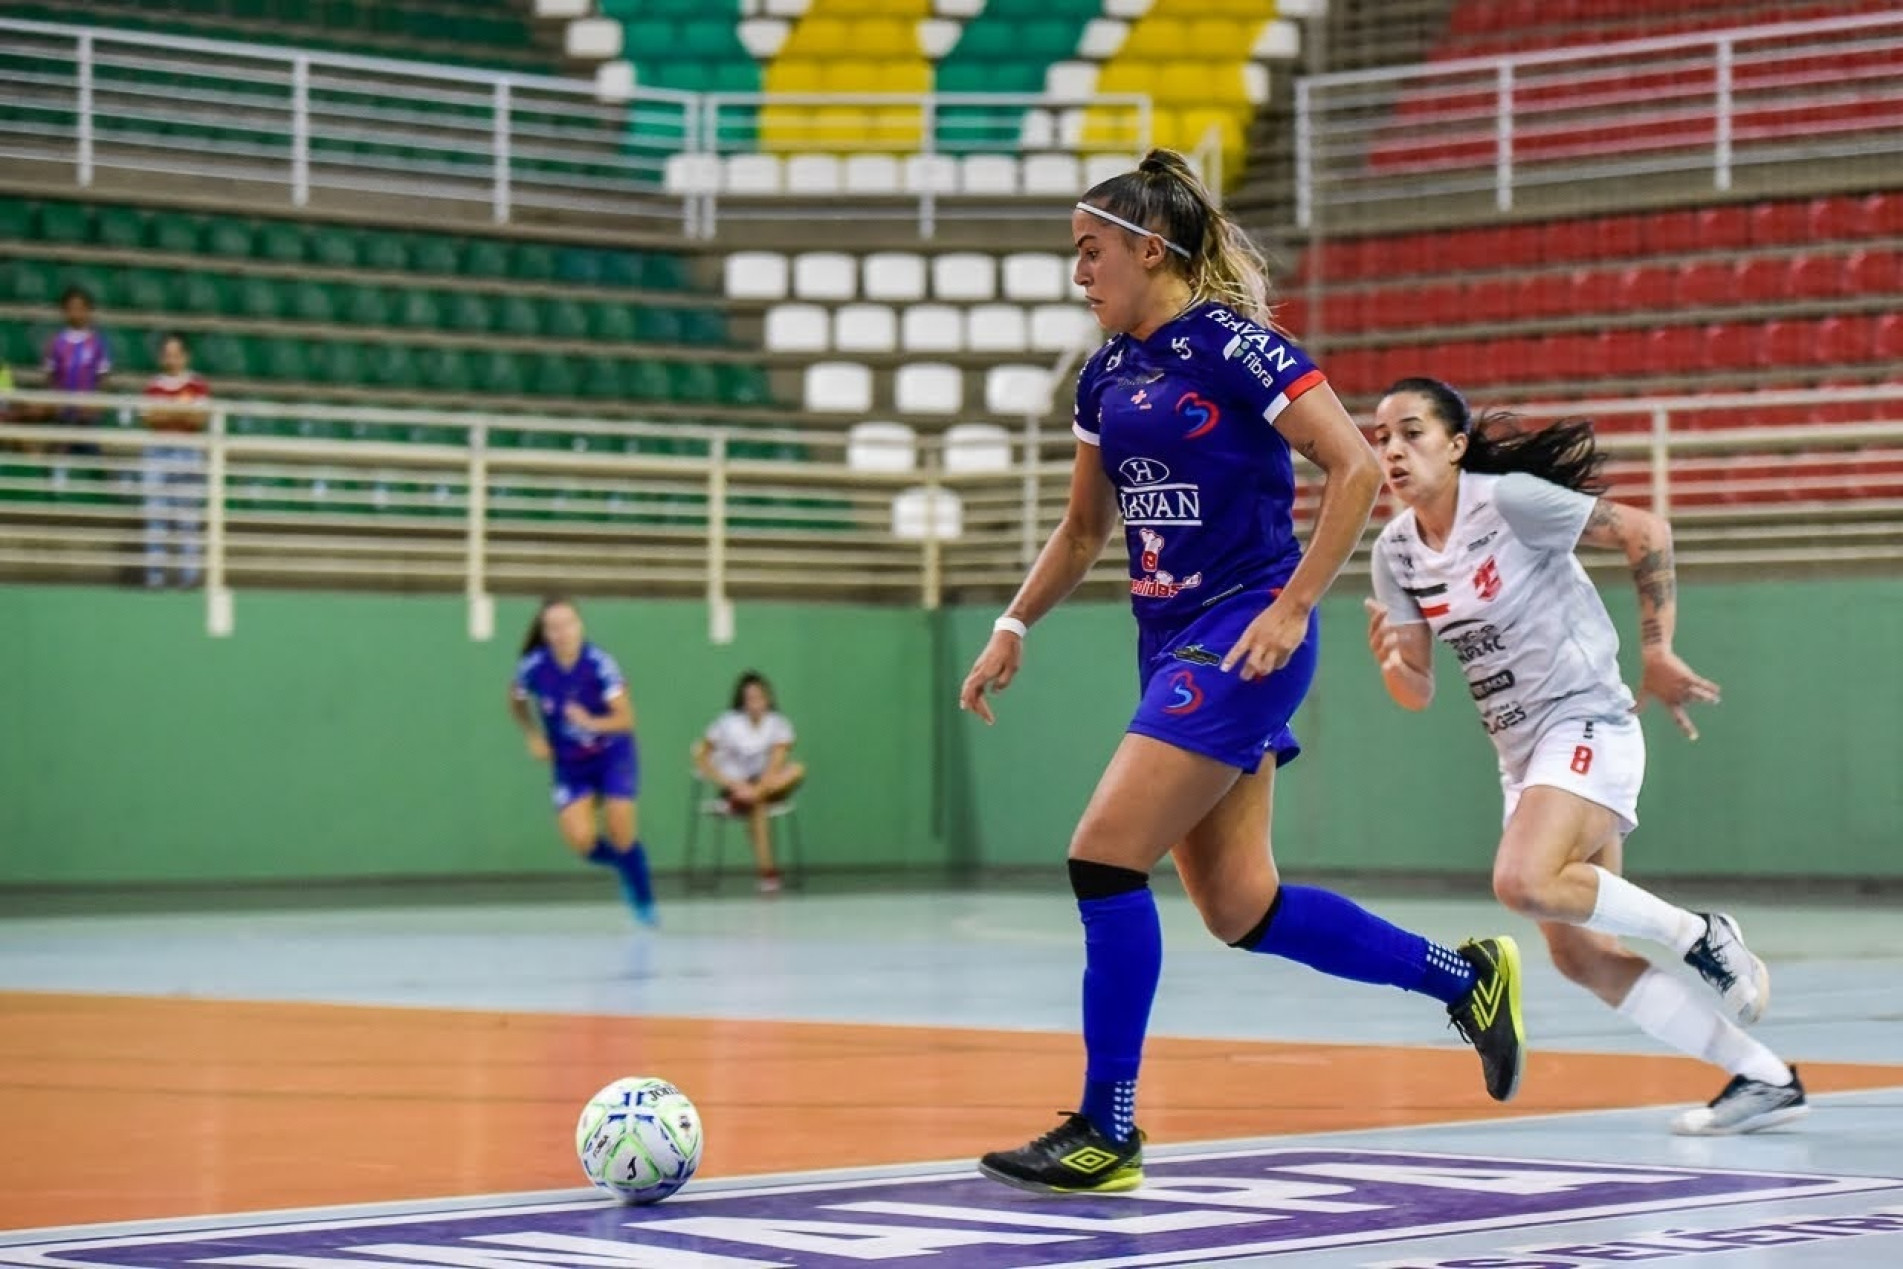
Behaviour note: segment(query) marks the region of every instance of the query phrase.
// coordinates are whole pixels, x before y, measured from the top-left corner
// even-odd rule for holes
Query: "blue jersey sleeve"
[[[1202,342],[1216,353],[1221,369],[1217,372],[1226,390],[1272,425],[1294,400],[1326,382],[1324,374],[1298,345],[1279,333],[1241,317],[1226,308],[1212,307],[1203,315],[1211,326]]]
[[[1088,358],[1079,373],[1073,410],[1073,433],[1087,444],[1100,447],[1099,412],[1105,374],[1114,369],[1121,358],[1122,336],[1108,341]]]
[[[531,677],[540,658],[540,652],[532,652],[518,661],[512,680],[512,687],[515,697],[526,698],[533,695]]]
[[[591,646],[590,652],[595,665],[603,702],[609,701],[625,693],[625,679],[618,665],[610,655],[600,649]]]

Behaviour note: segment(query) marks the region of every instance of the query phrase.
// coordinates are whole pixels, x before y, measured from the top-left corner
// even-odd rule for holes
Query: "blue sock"
[[[1284,957],[1338,978],[1394,986],[1406,991],[1424,994],[1451,1005],[1465,997],[1477,982],[1473,968],[1460,954],[1386,921],[1344,897],[1320,888],[1283,885],[1262,924],[1238,945],[1251,951]]]
[[[1134,1132],[1135,1089],[1149,1014],[1160,976],[1163,940],[1154,898],[1145,881],[1142,887],[1107,897],[1080,899],[1078,907],[1085,929],[1086,966],[1083,981],[1083,1032],[1087,1057],[1082,1112],[1099,1132],[1121,1143]]]
[[[632,900],[637,907],[652,907],[654,900],[646,853],[643,845],[638,839],[627,852],[617,851],[606,838],[600,838],[589,856],[591,861],[605,862],[613,865],[621,872]]]

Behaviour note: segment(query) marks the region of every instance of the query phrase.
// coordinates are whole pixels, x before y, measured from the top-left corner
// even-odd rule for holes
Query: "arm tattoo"
[[[1634,578],[1642,603],[1649,608],[1654,618],[1675,600],[1675,573],[1671,547],[1665,546],[1648,550],[1634,566]]]
[[[1642,644],[1647,646],[1660,644],[1664,643],[1662,624],[1657,617],[1645,617],[1641,623],[1641,634]]]
[[[1297,445],[1299,452],[1310,461],[1320,466],[1317,456],[1319,449],[1318,443],[1312,439]]]
[[[1619,507],[1604,498],[1600,498],[1595,504],[1580,536],[1590,541],[1597,533],[1615,531],[1620,522]]]

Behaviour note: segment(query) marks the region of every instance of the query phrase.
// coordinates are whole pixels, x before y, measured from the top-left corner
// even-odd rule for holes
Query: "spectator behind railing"
[[[694,749],[694,766],[700,777],[721,788],[729,814],[747,819],[762,892],[770,893],[780,890],[781,876],[774,859],[768,824],[769,807],[789,797],[806,776],[803,765],[788,758],[796,736],[792,725],[777,709],[770,685],[762,675],[749,670],[736,682],[730,709],[716,717]]]
[[[140,481],[146,520],[145,554],[147,587],[164,587],[170,580],[187,587],[198,585],[202,569],[201,514],[204,484],[204,452],[194,447],[167,443],[157,438],[145,449]],[[145,410],[144,424],[159,435],[202,432],[209,412],[191,405],[210,397],[208,382],[190,369],[186,337],[176,332],[165,335],[159,348],[162,373],[150,379],[144,394],[177,404]],[[178,564],[168,572],[168,562],[174,558]]]
[[[94,326],[95,307],[92,297],[83,287],[71,286],[63,293],[60,306],[67,325],[47,342],[44,357],[46,388],[56,391],[87,393],[105,390],[112,368],[109,345],[103,333]],[[98,412],[75,407],[64,407],[42,416],[44,420],[70,424],[84,424],[97,422]],[[84,447],[61,447],[79,453]]]

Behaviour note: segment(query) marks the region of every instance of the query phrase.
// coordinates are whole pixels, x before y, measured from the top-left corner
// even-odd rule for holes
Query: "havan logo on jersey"
[[[1124,482],[1117,491],[1122,518],[1127,525],[1173,525],[1200,526],[1202,522],[1200,486],[1192,482],[1172,481],[1170,469],[1160,461],[1145,457],[1130,457],[1118,465],[1118,472]]]
[[[1279,393],[1285,392],[1285,378],[1299,370],[1294,354],[1287,342],[1276,334],[1223,308],[1212,308],[1206,316],[1224,329],[1236,335],[1222,351],[1225,358],[1239,361],[1266,387]],[[1319,372],[1311,371],[1311,375],[1319,378]]]

